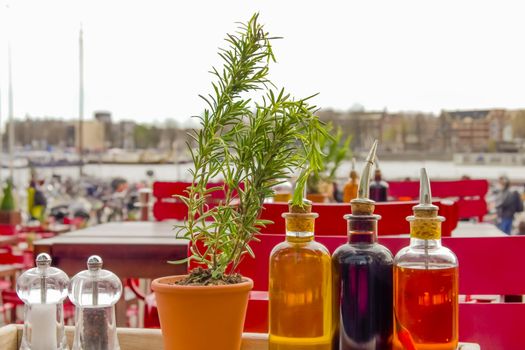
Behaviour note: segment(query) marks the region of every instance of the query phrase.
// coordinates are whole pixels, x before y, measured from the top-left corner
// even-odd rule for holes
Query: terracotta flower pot
[[[155,294],[163,336],[164,350],[240,350],[241,340],[249,293],[253,286],[253,280],[246,278],[246,281],[238,284],[221,286],[193,286],[175,285],[174,282],[186,276],[171,276],[155,279],[152,283],[152,288]]]

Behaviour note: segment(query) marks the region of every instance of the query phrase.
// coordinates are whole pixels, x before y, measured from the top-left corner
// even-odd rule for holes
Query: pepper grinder
[[[102,269],[103,261],[99,256],[93,255],[87,259],[87,270],[82,271],[73,277],[69,289],[69,298],[76,307],[75,316],[75,334],[72,350],[120,350],[117,334],[115,312],[115,305],[121,297],[122,291],[122,284],[119,278],[113,273],[107,270]]]
[[[68,276],[61,270],[57,268],[51,267],[51,258],[48,254],[42,253],[37,256],[36,261],[36,267],[28,270],[18,277],[16,285],[16,292],[20,299],[25,303],[24,314],[24,324],[20,350],[68,350],[64,329],[63,302],[67,295],[69,280]]]

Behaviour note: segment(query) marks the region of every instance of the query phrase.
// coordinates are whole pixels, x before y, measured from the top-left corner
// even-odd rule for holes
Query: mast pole
[[[14,137],[14,106],[13,97],[12,74],[12,60],[11,43],[9,40],[8,45],[8,117],[9,121],[8,136],[9,165],[9,175],[12,180],[14,180],[14,146],[15,142]]]
[[[84,63],[83,40],[83,29],[81,23],[79,34],[79,111],[78,118],[79,116],[78,137],[79,161],[79,175],[81,178],[84,174],[83,165],[84,161],[83,136],[83,130],[84,108]]]

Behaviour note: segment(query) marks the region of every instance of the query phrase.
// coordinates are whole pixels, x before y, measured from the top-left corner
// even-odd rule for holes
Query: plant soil
[[[210,270],[199,267],[194,269],[193,269],[187,277],[174,283],[174,284],[178,285],[199,286],[209,286],[228,285],[242,283],[244,280],[242,276],[238,273],[230,274],[225,274],[218,278],[213,278]]]

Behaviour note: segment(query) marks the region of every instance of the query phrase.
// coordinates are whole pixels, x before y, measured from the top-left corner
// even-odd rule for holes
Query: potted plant
[[[314,172],[309,176],[307,184],[308,194],[308,199],[314,202],[324,202],[328,199],[331,201],[335,201],[333,189],[337,171],[344,160],[351,157],[351,151],[350,146],[351,140],[351,136],[346,137],[343,141],[343,132],[339,126],[334,132],[333,126],[330,122],[326,127],[333,135],[327,134],[321,135],[319,142],[320,148],[325,155],[321,168],[321,172]]]
[[[2,201],[0,203],[0,224],[8,226],[15,226],[21,223],[21,216],[20,212],[16,210],[16,203],[13,192],[13,183],[11,179],[7,179],[5,187],[3,193]]]
[[[248,298],[253,282],[237,273],[240,260],[254,256],[249,244],[256,239],[261,226],[269,223],[259,219],[264,199],[273,195],[273,188],[277,183],[285,181],[291,173],[301,169],[292,202],[303,205],[302,195],[309,174],[320,168],[322,154],[318,146],[319,139],[327,133],[318,117],[314,115],[315,107],[308,104],[308,99],[294,99],[282,89],[276,91],[268,76],[270,63],[275,60],[271,45],[273,38],[266,32],[255,14],[233,34],[227,34],[228,48],[220,50],[219,54],[225,64],[222,70],[211,69],[216,81],[212,83],[213,93],[204,98],[208,106],[200,118],[200,128],[191,133],[197,148],[190,149],[194,167],[191,171],[192,181],[185,195],[178,198],[188,206],[187,220],[177,230],[177,237],[189,239],[191,255],[180,262],[197,264],[201,267],[192,270],[188,275],[159,278],[153,281],[152,286],[156,296],[164,342],[166,350],[236,350],[240,348],[242,331]],[[207,201],[215,191],[220,191],[222,200],[212,206]],[[211,188],[205,186],[215,178],[223,178],[224,185]],[[261,98],[256,104],[248,97],[256,91]]]

